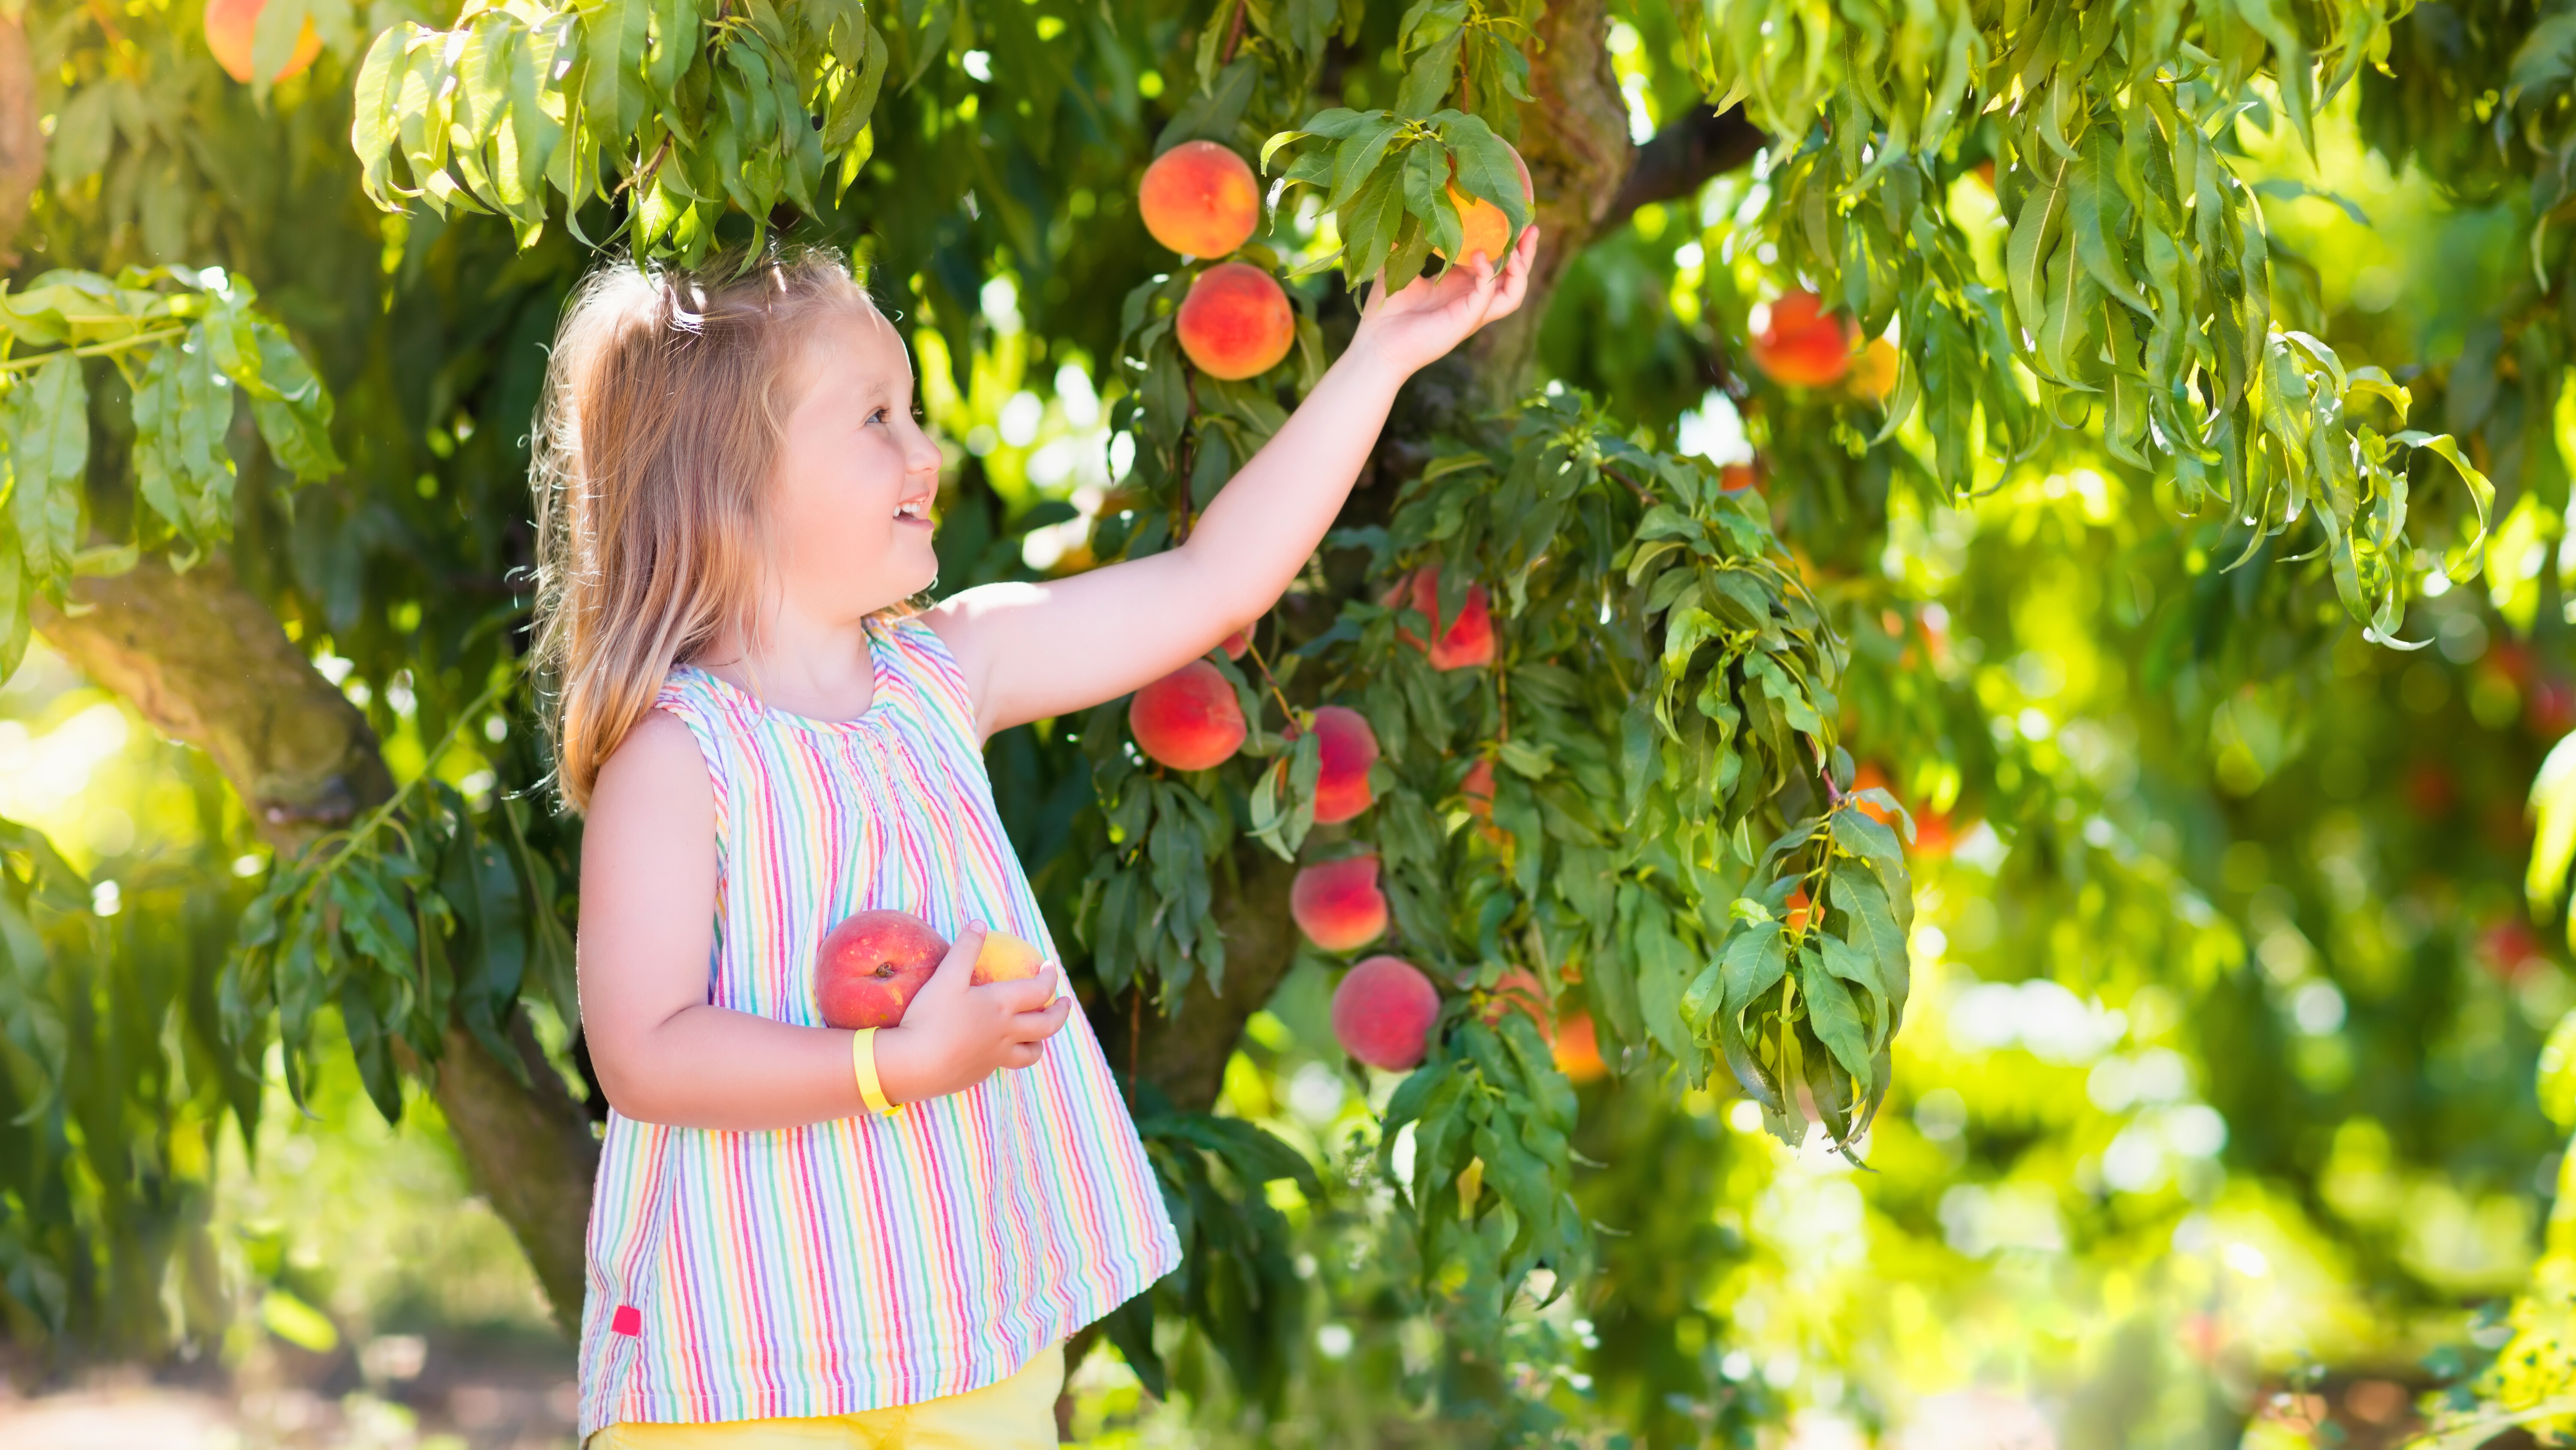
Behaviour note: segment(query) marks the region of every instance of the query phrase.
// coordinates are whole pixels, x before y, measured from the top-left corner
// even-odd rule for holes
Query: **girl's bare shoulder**
[[[615,819],[633,811],[650,817],[694,807],[696,815],[708,815],[711,779],[698,743],[686,724],[667,710],[657,708],[646,712],[600,767],[588,814],[594,830],[605,816]]]

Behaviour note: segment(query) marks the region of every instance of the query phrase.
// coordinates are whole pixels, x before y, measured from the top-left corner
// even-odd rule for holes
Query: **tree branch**
[[[1605,233],[1622,225],[1641,206],[1694,196],[1707,181],[1749,163],[1768,139],[1737,107],[1723,111],[1695,110],[1669,123],[1635,153],[1635,162],[1598,226]]]
[[[76,579],[69,613],[38,599],[33,615],[37,629],[91,680],[125,697],[164,734],[207,750],[247,805],[262,836],[280,853],[292,853],[320,832],[343,825],[392,794],[392,780],[364,715],[314,668],[264,604],[240,585],[227,562],[218,557],[182,575],[153,559],[115,577]]]
[[[50,643],[92,680],[126,697],[160,732],[207,751],[244,801],[264,839],[284,855],[390,797],[393,782],[365,716],[313,666],[266,605],[241,585],[226,561],[215,557],[183,575],[152,559],[117,577],[76,579],[69,612],[37,602],[34,622]],[[519,1018],[512,1025],[526,1085],[462,1031],[451,1029],[430,1078],[451,1134],[488,1201],[517,1237],[563,1326],[577,1325],[582,1305],[584,1240],[597,1151],[586,1116]]]

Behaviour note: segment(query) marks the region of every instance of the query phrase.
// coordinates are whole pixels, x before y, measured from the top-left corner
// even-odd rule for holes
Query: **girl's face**
[[[773,586],[797,612],[826,623],[848,624],[930,587],[937,574],[930,515],[943,456],[913,416],[913,377],[903,343],[884,319],[870,309],[838,317],[810,341],[799,367],[805,370],[801,395],[786,419],[773,498],[772,541]]]

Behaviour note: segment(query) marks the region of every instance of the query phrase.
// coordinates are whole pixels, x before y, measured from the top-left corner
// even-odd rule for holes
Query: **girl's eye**
[[[876,424],[883,423],[889,420],[889,410],[880,406],[870,414],[867,420],[869,424]]]

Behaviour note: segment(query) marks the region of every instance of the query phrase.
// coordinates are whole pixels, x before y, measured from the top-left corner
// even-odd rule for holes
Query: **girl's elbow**
[[[598,1043],[592,1046],[592,1066],[603,1096],[614,1111],[630,1121],[662,1125],[675,1125],[672,1115],[676,1108],[659,1074],[634,1070],[622,1052],[603,1051]]]

